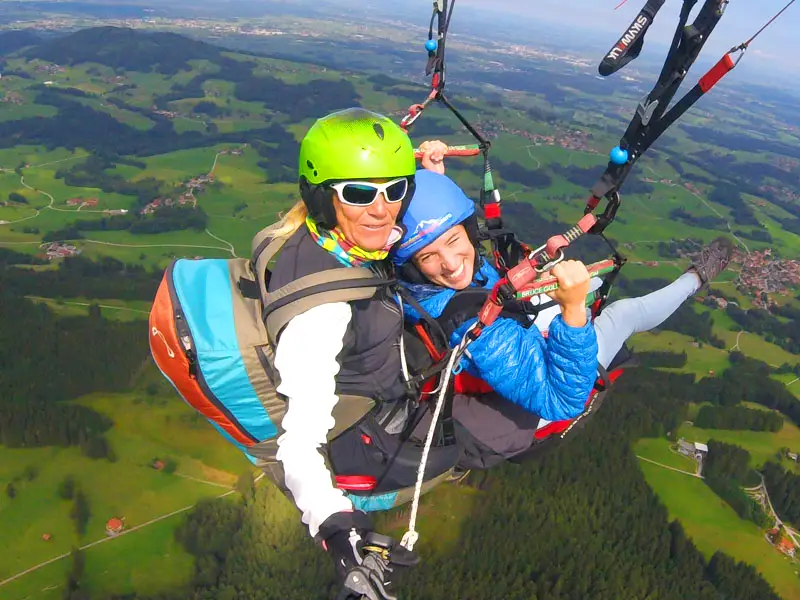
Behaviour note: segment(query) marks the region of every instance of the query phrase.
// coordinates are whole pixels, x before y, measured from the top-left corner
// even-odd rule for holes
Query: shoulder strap
[[[371,270],[361,267],[329,269],[301,277],[272,292],[268,292],[268,264],[278,253],[289,238],[272,238],[263,230],[254,237],[252,244],[253,254],[251,260],[257,283],[262,304],[262,318],[265,323],[270,342],[276,345],[279,334],[292,318],[312,308],[326,303],[345,302],[368,299],[374,296],[379,287],[392,285],[395,280],[377,277]]]

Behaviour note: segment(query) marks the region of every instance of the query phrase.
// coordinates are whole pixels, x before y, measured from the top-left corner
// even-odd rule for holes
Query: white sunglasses
[[[409,186],[408,178],[403,177],[384,183],[377,183],[366,181],[343,181],[329,186],[337,192],[339,198],[342,203],[355,206],[368,206],[375,202],[379,194],[383,193],[388,203],[394,203],[401,202],[407,194]]]

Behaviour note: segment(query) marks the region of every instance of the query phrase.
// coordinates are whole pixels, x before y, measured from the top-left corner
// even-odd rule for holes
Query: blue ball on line
[[[610,153],[610,159],[612,163],[619,165],[625,164],[628,160],[629,156],[628,151],[623,149],[619,147],[614,147]]]
[[[425,49],[430,52],[435,52],[438,48],[438,41],[434,39],[430,39],[425,42]]]

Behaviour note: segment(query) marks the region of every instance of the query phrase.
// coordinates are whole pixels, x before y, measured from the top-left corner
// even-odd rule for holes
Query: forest
[[[71,399],[93,391],[122,391],[126,389],[134,372],[142,365],[147,353],[147,331],[142,322],[119,322],[103,319],[100,308],[95,306],[88,317],[58,317],[49,307],[26,299],[3,287],[0,291],[0,310],[3,318],[0,322],[0,361],[4,366],[0,373],[0,401],[6,404],[51,403]],[[37,416],[33,410],[32,419]]]
[[[751,474],[749,469],[750,455],[748,451],[738,446],[711,439],[708,443],[708,453],[703,466],[704,483],[708,486],[734,509],[740,518],[752,521],[758,525],[766,528],[770,522],[761,505],[746,495],[742,488],[757,485],[759,480],[757,474]]]
[[[10,265],[36,262],[37,259],[5,250],[0,255],[0,361],[0,403],[3,413],[0,435],[5,445],[16,446],[81,444],[86,441],[79,429],[84,426],[91,432],[103,431],[111,425],[91,411],[79,406],[58,406],[58,402],[71,399],[93,391],[122,391],[128,389],[132,376],[141,366],[147,354],[147,333],[141,322],[121,322],[105,319],[99,306],[91,305],[87,317],[67,317],[56,315],[48,306],[29,300],[24,296],[114,298],[152,300],[161,274],[149,273],[139,267],[130,267],[110,258],[95,262],[79,257],[68,258],[55,270],[36,272]]]
[[[708,401],[715,405],[727,407],[736,405],[744,401],[753,402],[778,411],[790,418],[796,424],[800,424],[800,404],[784,384],[769,377],[772,370],[766,363],[747,357],[736,350],[730,353],[731,367],[716,377],[707,377],[700,380],[690,394],[698,401]]]
[[[77,256],[66,258],[56,270],[33,271],[8,265],[19,264],[36,264],[35,258],[0,249],[0,288],[9,296],[20,298],[30,295],[52,298],[74,298],[78,297],[101,298],[113,298],[123,300],[152,300],[163,273],[149,271],[138,265],[127,264],[110,257],[104,257],[96,261]]]
[[[24,295],[52,297],[88,295],[111,299],[117,291],[127,288],[135,297],[137,286],[150,290],[149,299],[154,295],[156,280],[137,269],[130,270],[117,261],[108,258],[98,264],[78,257],[66,259],[58,270],[35,273],[26,269],[4,265],[3,261],[20,263],[19,255],[6,251],[0,258],[0,355],[0,444],[12,448],[47,446],[79,446],[83,454],[91,458],[115,460],[114,452],[103,435],[113,424],[110,419],[87,407],[62,402],[95,391],[123,391],[128,390],[134,373],[142,367],[147,351],[147,332],[141,321],[119,322],[105,319],[98,304],[90,304],[88,316],[60,316],[47,306],[28,299]]]
[[[784,420],[780,414],[774,412],[748,408],[741,406],[703,406],[694,421],[695,426],[705,429],[747,430],[776,432],[782,429]]]
[[[768,461],[762,470],[765,483],[769,491],[774,508],[780,517],[796,526],[800,526],[800,476],[788,471],[775,462]]]

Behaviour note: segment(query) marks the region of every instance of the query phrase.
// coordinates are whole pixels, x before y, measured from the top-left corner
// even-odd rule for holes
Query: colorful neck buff
[[[335,256],[339,262],[347,266],[360,266],[373,261],[384,260],[388,255],[389,250],[402,236],[402,229],[395,226],[384,248],[376,251],[366,251],[354,245],[345,238],[338,226],[332,230],[327,230],[319,227],[309,215],[306,219],[306,225],[310,234],[316,243],[324,249]]]

